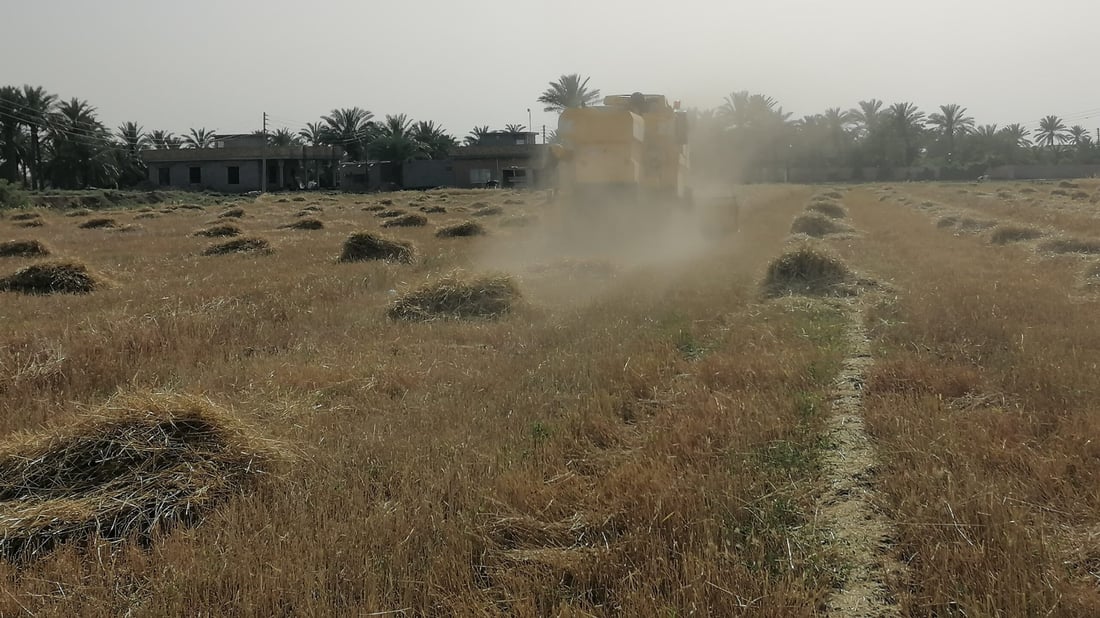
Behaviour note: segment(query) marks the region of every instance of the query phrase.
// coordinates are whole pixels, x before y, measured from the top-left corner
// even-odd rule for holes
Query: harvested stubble
[[[319,230],[324,228],[323,222],[315,218],[303,218],[280,227],[287,229],[312,230]]]
[[[1028,227],[1013,225],[1001,225],[994,229],[990,237],[990,242],[994,244],[1004,244],[1028,241],[1040,238],[1044,234],[1039,230]]]
[[[91,292],[102,286],[103,282],[91,272],[84,264],[67,261],[55,261],[36,264],[25,267],[8,276],[0,278],[0,291],[7,291],[31,294],[72,293],[79,294]]]
[[[819,238],[827,235],[841,233],[850,231],[850,228],[826,216],[816,213],[808,213],[797,216],[792,223],[791,230],[791,234],[805,234],[809,236]]]
[[[10,215],[12,216],[7,217],[12,221],[26,221],[40,219],[41,217],[40,213],[34,212],[21,212]]]
[[[620,269],[615,263],[608,259],[598,258],[581,259],[577,258],[564,258],[553,262],[537,264],[528,268],[531,273],[548,274],[563,274],[569,276],[579,275],[602,278],[612,277],[618,273]]]
[[[387,209],[389,210],[384,210],[377,213],[375,217],[382,218],[393,218],[402,216],[408,213],[404,210],[398,209]]]
[[[198,230],[192,234],[193,236],[210,237],[231,237],[240,235],[242,231],[237,225],[230,223],[225,223]]]
[[[316,205],[309,205],[303,208],[302,207],[302,212],[323,212],[323,210],[320,206]]]
[[[1084,274],[1085,286],[1092,288],[1100,288],[1100,263],[1094,263],[1085,270]]]
[[[393,200],[389,198],[385,198],[380,200],[379,199],[379,204],[383,205],[384,206],[389,206],[394,204]]]
[[[144,219],[148,219],[159,218],[160,214],[153,212],[144,212],[134,216],[136,220]]]
[[[485,216],[494,216],[503,214],[503,210],[501,206],[493,205],[491,206],[486,206],[478,209],[472,213],[472,216],[484,217]]]
[[[244,216],[245,212],[243,208],[231,208],[219,214],[219,218],[240,218]]]
[[[1038,248],[1042,251],[1060,254],[1072,253],[1087,254],[1100,254],[1100,240],[1068,238],[1051,239],[1041,244]]]
[[[92,211],[88,209],[81,208],[79,209],[71,210],[64,215],[67,217],[81,217],[91,215]]]
[[[436,205],[434,206],[423,206],[418,209],[422,212],[429,214],[446,213],[447,211],[445,207]]]
[[[841,199],[844,197],[840,192],[833,190],[822,193],[822,197],[834,199]]]
[[[111,218],[93,218],[79,224],[78,227],[82,229],[99,229],[116,227],[117,221]]]
[[[359,232],[351,234],[344,244],[342,253],[339,258],[339,262],[350,262],[374,260],[392,261],[406,263],[411,263],[414,258],[414,246],[410,242],[393,239],[367,232]]]
[[[498,223],[502,227],[524,227],[538,223],[538,218],[532,215],[520,214],[503,219]]]
[[[435,235],[441,238],[464,237],[484,235],[486,232],[483,226],[473,221],[464,221],[464,222],[442,227],[437,230]]]
[[[182,204],[178,206],[178,209],[193,210],[204,210],[204,207],[196,204]]]
[[[306,201],[306,198],[301,196],[297,196],[292,198],[292,201],[297,202],[302,202]]]
[[[511,311],[520,298],[520,292],[512,278],[506,275],[495,275],[468,279],[457,273],[451,273],[435,281],[406,293],[396,300],[387,311],[388,316],[394,319],[421,321],[450,318],[455,319],[471,318],[490,319],[501,317]]]
[[[1076,191],[1071,194],[1071,198],[1075,200],[1085,200],[1090,198],[1090,194],[1085,191]]]
[[[1037,190],[1032,187],[1024,187],[1019,190],[1020,193],[1035,193]]]
[[[830,201],[813,201],[805,210],[815,212],[834,219],[841,219],[847,217],[847,212],[843,205]]]
[[[254,486],[282,457],[275,444],[258,436],[229,413],[200,398],[161,394],[142,394],[119,398],[65,426],[57,426],[38,434],[18,434],[0,445],[0,555],[19,560],[37,557],[63,542],[79,543],[95,538],[113,542],[135,539],[146,542],[177,525],[196,525],[210,509]]]
[[[998,224],[994,221],[982,220],[964,217],[958,220],[957,227],[958,231],[975,233],[990,229]]]
[[[39,241],[35,240],[13,240],[0,242],[0,257],[36,257],[47,256],[51,253],[45,245]]]
[[[1078,188],[1078,184],[1074,183],[1075,182],[1067,181],[1063,180],[1058,183],[1058,187],[1063,188],[1070,189],[1074,189]]]
[[[363,211],[370,212],[378,212],[386,210],[385,206],[379,205],[369,205],[371,206],[366,206],[362,208]]]
[[[263,238],[255,237],[245,237],[211,245],[203,250],[202,254],[207,256],[222,255],[237,253],[245,253],[268,254],[273,252],[269,242]]]
[[[952,215],[940,218],[937,222],[937,227],[942,228],[954,227],[959,221],[959,217]]]
[[[525,203],[523,200],[515,199],[505,199],[504,202],[505,205],[521,205]]]
[[[13,224],[17,227],[26,228],[38,227],[42,227],[45,225],[45,221],[42,219],[32,219],[30,220],[20,221]]]
[[[809,247],[802,247],[797,250],[783,254],[769,265],[763,285],[766,294],[770,296],[781,296],[791,294],[803,294],[820,295],[830,293],[834,287],[850,279],[851,275],[847,267],[837,258]]]
[[[416,227],[425,226],[428,221],[425,215],[418,213],[409,213],[404,215],[390,219],[382,223],[382,227],[388,228],[391,227]]]
[[[1052,190],[1050,194],[1053,196],[1067,196],[1069,195],[1067,191],[1062,189],[1054,189],[1056,190]]]

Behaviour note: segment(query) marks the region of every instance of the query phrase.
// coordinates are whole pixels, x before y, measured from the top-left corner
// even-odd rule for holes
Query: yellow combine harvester
[[[551,147],[558,174],[558,189],[571,202],[614,199],[618,201],[691,204],[692,196],[687,180],[689,166],[687,117],[677,103],[670,105],[665,96],[637,93],[605,97],[602,106],[568,108],[560,115],[557,135],[560,142]]]

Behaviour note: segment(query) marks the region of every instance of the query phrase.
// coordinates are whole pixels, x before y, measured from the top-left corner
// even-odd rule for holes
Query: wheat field
[[[99,212],[80,218],[49,210],[0,218],[0,241],[18,241],[0,261],[0,282],[35,264],[79,264],[97,283],[89,293],[0,294],[0,615],[85,616],[535,616],[1094,615],[1100,611],[1100,417],[1098,413],[1100,262],[1100,184],[1083,180],[1073,188],[1044,183],[863,185],[850,187],[750,186],[700,202],[695,211],[650,214],[659,224],[603,226],[538,192],[437,190],[379,195],[271,194],[230,204]],[[145,400],[154,411],[166,401],[198,401],[234,423],[224,460],[257,473],[178,518],[153,517],[123,534],[71,506],[122,478],[78,475],[132,450],[107,444],[109,456],[58,459],[77,480],[30,492],[25,452],[45,453],[92,419]],[[88,524],[31,552],[15,542],[41,505]],[[179,444],[178,423],[161,426],[133,467],[152,466]],[[184,457],[170,469],[194,482],[203,467]],[[839,404],[859,426],[838,427]],[[211,450],[206,429],[190,435]]]

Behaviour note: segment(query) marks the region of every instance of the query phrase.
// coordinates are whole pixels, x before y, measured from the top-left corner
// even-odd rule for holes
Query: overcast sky
[[[0,0],[5,26],[0,42],[0,84],[36,84],[62,96],[87,99],[111,128],[127,120],[181,134],[196,126],[230,133],[256,130],[266,110],[274,128],[298,129],[336,107],[360,106],[380,117],[401,111],[418,120],[433,119],[460,138],[476,125],[527,124],[530,107],[536,129],[557,122],[535,102],[550,81],[565,73],[579,72],[604,93],[661,92],[691,107],[715,107],[733,90],[770,94],[797,118],[833,106],[850,108],[863,98],[913,102],[928,113],[944,102],[964,104],[979,123],[1035,125],[1042,116],[1054,113],[1094,131],[1100,124],[1100,3],[1093,0],[933,0],[909,3],[886,0],[699,1],[656,2],[607,0],[510,1],[220,0]]]

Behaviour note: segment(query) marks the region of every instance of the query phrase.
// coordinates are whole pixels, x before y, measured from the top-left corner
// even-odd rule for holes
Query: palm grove
[[[960,104],[944,104],[930,114],[905,101],[888,105],[877,99],[863,100],[851,109],[833,108],[794,120],[773,97],[741,91],[731,93],[717,109],[691,109],[696,168],[727,177],[732,170],[746,180],[775,179],[779,169],[848,170],[845,176],[867,179],[865,169],[878,176],[897,168],[935,167],[942,177],[972,178],[997,165],[1029,163],[1100,163],[1100,149],[1086,129],[1050,114],[1035,126],[978,124]],[[98,119],[96,108],[78,97],[66,100],[37,86],[0,86],[0,179],[34,189],[133,186],[143,183],[146,176],[140,153],[145,148],[205,148],[214,145],[214,130],[198,127],[181,136],[162,130],[147,130],[131,121],[112,130]],[[351,160],[376,159],[401,163],[418,158],[445,158],[460,142],[433,121],[414,121],[403,114],[387,115],[378,121],[369,110],[353,107],[335,109],[296,132],[281,127],[268,135],[271,145],[329,145],[343,148]],[[600,90],[588,88],[588,79],[571,73],[551,83],[538,99],[548,112],[597,103]],[[462,140],[465,145],[477,144],[491,129],[478,125]],[[522,125],[507,125],[505,131],[524,131]]]

